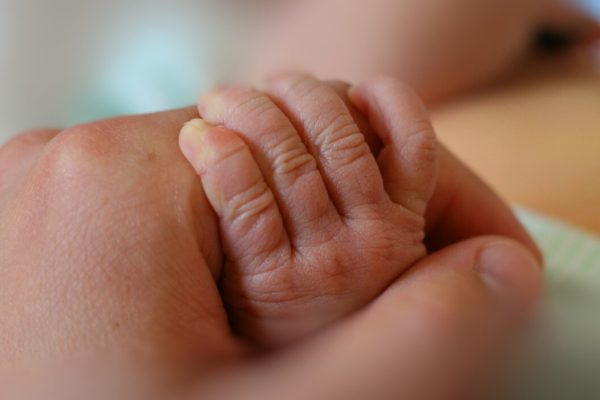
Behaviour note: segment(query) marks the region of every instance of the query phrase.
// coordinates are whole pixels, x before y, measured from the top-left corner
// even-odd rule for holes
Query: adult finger
[[[442,146],[439,155],[439,171],[438,184],[431,199],[426,216],[427,224],[428,246],[432,251],[466,239],[483,235],[494,235],[505,236],[515,239],[529,248],[539,260],[543,258],[535,242],[521,224],[507,203],[472,171],[456,158],[452,153]]]

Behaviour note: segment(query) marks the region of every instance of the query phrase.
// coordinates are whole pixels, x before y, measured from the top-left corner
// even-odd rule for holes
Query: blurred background
[[[64,126],[118,114],[150,112],[192,104],[200,90],[218,81],[235,76],[248,36],[246,31],[260,11],[259,2],[237,2],[228,6],[217,0],[149,1],[117,0],[96,1],[64,0],[0,0],[0,141],[19,131],[40,126]]]
[[[538,29],[551,24],[558,32],[544,38],[554,47],[572,44],[590,22],[582,23],[553,0],[323,0],[185,0],[175,1],[157,0],[0,0],[0,143],[19,131],[40,127],[64,127],[114,115],[151,112],[193,104],[199,92],[219,82],[251,79],[282,69],[307,70],[321,77],[354,81],[377,74],[397,75],[414,86],[431,108],[438,133],[444,142],[509,200],[600,233],[600,183],[595,173],[600,167],[600,87],[598,62],[577,60],[573,51],[548,57],[531,57],[530,48]],[[589,19],[600,18],[600,0],[566,1],[562,3],[580,7]]]
[[[0,141],[21,130],[42,126],[63,126],[117,114],[149,112],[193,103],[198,92],[217,82],[245,76],[249,49],[254,48],[259,28],[265,25],[288,24],[289,18],[280,16],[279,9],[290,8],[289,3],[314,3],[314,0],[287,1],[283,0],[182,0],[175,2],[162,0],[104,0],[0,0]],[[580,0],[583,7],[600,17],[600,0]],[[312,30],[322,34],[322,28],[313,29],[322,19],[315,18],[302,26],[303,33]],[[411,15],[411,4],[397,9]],[[435,6],[452,1],[428,1]],[[291,46],[285,51],[303,54]],[[291,45],[298,45],[292,39],[284,34],[283,39],[290,39]],[[339,3],[352,8],[352,1]],[[469,1],[457,0],[457,7]],[[308,46],[319,47],[316,41]],[[516,26],[510,31],[518,31],[520,27]],[[335,21],[326,21],[335,27]],[[408,0],[395,3],[412,3]],[[378,7],[375,1],[371,8]]]

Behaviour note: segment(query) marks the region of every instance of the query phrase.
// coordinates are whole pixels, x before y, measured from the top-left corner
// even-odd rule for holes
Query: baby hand
[[[207,197],[218,215],[226,260],[221,279],[222,294],[234,325],[241,334],[262,345],[281,345],[318,329],[368,304],[410,266],[425,255],[424,236],[424,214],[436,183],[437,167],[437,142],[428,118],[419,100],[401,84],[393,80],[384,80],[365,88],[358,103],[371,95],[380,101],[381,107],[369,107],[371,123],[384,145],[376,158],[373,154],[342,97],[329,85],[305,76],[292,75],[270,80],[266,92],[243,88],[218,89],[202,97],[198,108],[204,120],[193,120],[185,126],[180,137],[182,150],[200,175]]]

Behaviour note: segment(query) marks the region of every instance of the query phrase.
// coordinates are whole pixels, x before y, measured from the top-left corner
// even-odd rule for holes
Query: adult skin
[[[532,56],[536,37],[542,29],[569,43],[588,40],[599,32],[597,23],[577,9],[575,2],[567,0],[435,0],[425,1],[403,0],[305,0],[282,5],[278,15],[273,16],[258,39],[247,69],[260,78],[266,74],[288,69],[308,71],[322,78],[336,77],[355,82],[380,74],[398,77],[411,85],[428,104],[444,102],[491,82],[519,68],[523,60]]]
[[[127,359],[112,371],[112,375],[175,378],[194,372],[190,379],[203,381],[197,392],[218,397],[237,388],[258,398],[281,398],[282,381],[303,389],[307,380],[329,377],[311,388],[315,398],[361,398],[360,393],[379,393],[381,398],[400,395],[445,397],[464,391],[483,363],[512,338],[520,315],[538,294],[539,273],[535,247],[506,206],[490,190],[447,152],[443,152],[441,182],[427,218],[434,249],[446,247],[418,264],[374,304],[322,336],[310,340],[264,364],[257,364],[244,351],[241,341],[232,334],[217,288],[222,260],[216,223],[194,172],[178,150],[177,139],[182,124],[198,116],[193,108],[150,115],[129,117],[99,122],[60,131],[40,131],[23,134],[0,149],[0,315],[3,329],[0,333],[0,359],[4,367],[13,369],[37,363],[54,363],[76,359],[102,364],[103,360]],[[236,373],[214,376],[216,361],[240,367]],[[511,327],[496,335],[481,335],[483,328],[497,326]],[[443,376],[434,394],[426,377]],[[395,368],[406,372],[404,381],[388,375]],[[283,375],[276,382],[270,372],[274,366]],[[385,372],[375,375],[374,362]],[[451,352],[458,348],[465,349],[460,355]],[[459,369],[450,359],[462,361]],[[477,216],[469,212],[477,206]],[[88,375],[91,385],[96,375]],[[473,339],[487,337],[489,342]]]

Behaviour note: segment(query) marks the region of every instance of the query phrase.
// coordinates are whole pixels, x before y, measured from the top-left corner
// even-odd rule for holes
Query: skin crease
[[[457,244],[419,262],[420,275],[431,279],[413,279],[402,296],[386,295],[360,313],[329,331],[298,344],[295,350],[279,352],[264,364],[244,357],[240,338],[233,337],[216,283],[222,273],[216,220],[194,172],[176,147],[179,130],[184,123],[198,116],[193,109],[184,109],[151,115],[127,117],[94,123],[58,132],[29,133],[0,148],[0,199],[0,319],[0,358],[3,367],[41,362],[54,363],[80,356],[100,364],[110,354],[133,361],[118,364],[110,373],[126,376],[132,372],[124,368],[133,364],[140,375],[150,368],[163,378],[184,372],[202,383],[194,393],[197,398],[217,397],[236,389],[244,390],[244,397],[281,398],[291,387],[300,394],[315,377],[330,376],[330,381],[311,387],[316,398],[350,398],[364,392],[417,395],[432,385],[398,385],[398,381],[372,368],[377,354],[384,372],[404,364],[407,384],[416,357],[437,342],[441,347],[465,349],[465,372],[439,386],[464,388],[463,382],[488,357],[495,359],[493,349],[515,337],[517,323],[500,324],[510,328],[491,345],[475,344],[471,336],[452,334],[458,327],[478,326],[486,315],[503,321],[505,302],[522,305],[511,316],[521,315],[539,291],[539,272],[534,259],[521,245],[502,237],[484,237]],[[488,221],[487,232],[513,238],[535,249],[508,209],[500,200],[487,204],[482,185],[449,156],[440,160],[454,181],[463,183],[464,197],[484,204],[478,217],[468,216],[452,227],[440,221],[427,220],[432,238],[441,230],[451,237],[469,237],[474,221]],[[473,273],[484,248],[500,243],[513,268],[495,285]],[[434,192],[432,202],[446,215],[460,215],[452,191]],[[417,373],[436,367],[442,377],[455,370],[430,353]],[[366,83],[365,95],[385,86],[385,80]],[[429,337],[403,331],[409,325],[436,334]],[[462,270],[443,286],[445,272],[450,266]],[[220,363],[237,366],[232,372],[215,367]],[[455,182],[439,182],[442,188],[454,188]],[[476,306],[473,312],[461,312],[468,304]],[[346,360],[340,370],[333,360]],[[153,378],[147,378],[145,388],[152,388]],[[378,112],[367,110],[374,122]],[[378,343],[377,349],[360,343]],[[93,382],[95,374],[90,373],[86,378]]]

